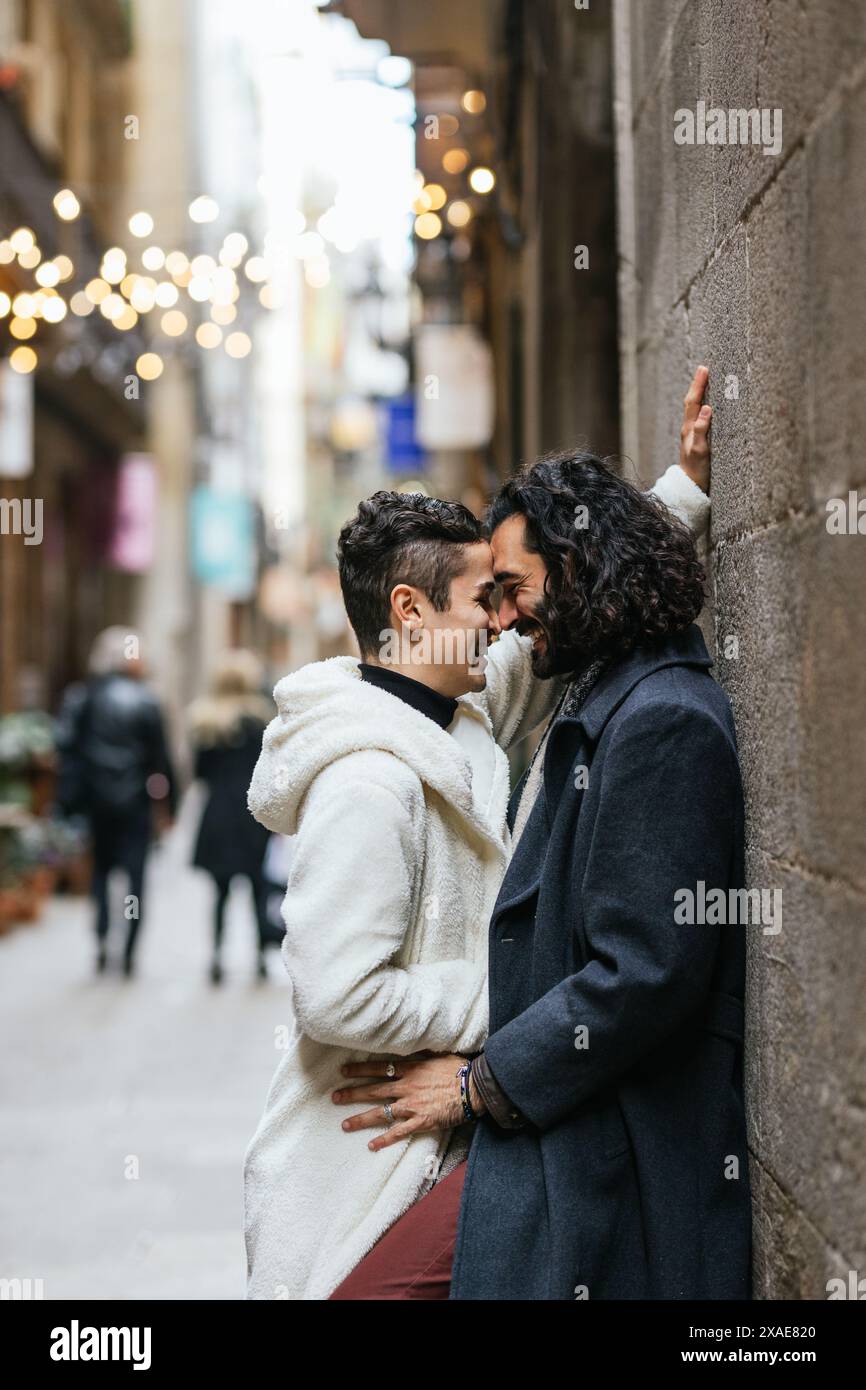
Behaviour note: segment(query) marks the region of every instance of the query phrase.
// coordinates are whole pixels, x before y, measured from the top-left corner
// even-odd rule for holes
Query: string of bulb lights
[[[294,213],[286,236],[265,235],[263,254],[251,254],[248,239],[240,230],[226,233],[215,257],[205,252],[190,256],[181,249],[166,250],[154,241],[155,219],[143,209],[128,218],[129,235],[144,246],[132,253],[116,245],[103,251],[98,274],[65,297],[63,288],[75,278],[75,265],[67,254],[44,258],[32,229],[21,225],[0,241],[0,266],[14,263],[33,274],[34,287],[10,294],[0,289],[0,321],[8,320],[8,333],[17,343],[7,359],[15,372],[32,373],[40,361],[33,341],[40,323],[59,324],[70,314],[83,319],[98,311],[119,333],[128,332],[148,315],[159,313],[159,330],[167,339],[180,339],[188,332],[192,316],[209,314],[194,327],[194,341],[205,351],[221,347],[230,357],[241,359],[251,353],[252,339],[236,323],[242,283],[256,288],[258,304],[266,310],[278,309],[286,296],[279,277],[294,261],[303,263],[306,283],[314,290],[326,287],[332,275],[327,242],[340,252],[350,253],[356,244],[335,205],[322,214],[314,231],[299,210]],[[423,241],[435,240],[447,227],[459,233],[474,217],[473,204],[464,197],[450,198],[445,188],[416,170],[411,203],[416,237]],[[83,210],[76,192],[64,187],[53,197],[53,210],[59,221],[73,222]],[[187,213],[192,224],[207,225],[219,218],[219,205],[204,193],[191,201]],[[155,380],[166,366],[162,353],[149,349],[138,356],[134,369],[143,380]],[[466,174],[470,192],[486,197],[497,183],[492,170],[479,164]],[[441,159],[445,173],[453,176],[466,172],[471,159],[467,150],[453,147]],[[465,93],[464,109],[484,110],[482,93]]]
[[[205,253],[190,256],[181,249],[166,250],[153,241],[154,218],[142,209],[128,219],[129,235],[145,245],[133,252],[114,245],[103,252],[98,274],[66,297],[63,290],[76,276],[72,258],[62,254],[44,260],[33,230],[21,225],[0,241],[0,266],[13,263],[33,274],[34,286],[11,295],[0,290],[0,320],[8,320],[8,333],[18,343],[7,359],[15,372],[30,373],[38,366],[38,355],[30,340],[35,337],[40,323],[60,324],[70,313],[82,319],[98,311],[119,333],[133,329],[145,315],[160,312],[159,331],[174,340],[186,334],[193,314],[209,313],[194,330],[196,344],[207,351],[221,346],[230,357],[245,358],[253,348],[249,334],[235,327],[243,282],[256,289],[259,306],[269,310],[279,307],[284,298],[273,274],[287,268],[293,258],[303,263],[306,281],[313,289],[322,288],[331,279],[325,236],[307,228],[303,213],[295,213],[287,241],[268,234],[263,254],[251,254],[247,236],[236,230],[225,235],[216,256]],[[53,199],[54,212],[61,221],[71,222],[79,216],[82,208],[76,193],[65,187]],[[216,221],[220,210],[214,198],[201,194],[188,207],[190,222],[204,224]],[[162,354],[149,350],[138,357],[135,370],[143,380],[155,380],[165,368]]]

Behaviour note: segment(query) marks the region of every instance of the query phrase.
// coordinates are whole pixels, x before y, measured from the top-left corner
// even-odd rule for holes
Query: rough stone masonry
[[[707,561],[712,596],[704,624],[720,678],[734,703],[746,790],[750,888],[782,890],[785,922],[778,935],[750,933],[746,1077],[755,1222],[755,1298],[828,1298],[831,1281],[866,1274],[866,579],[866,534],[827,521],[866,496],[866,7],[850,0],[613,0],[619,221],[623,447],[645,472],[666,461],[677,430],[684,385],[700,361],[710,366],[713,421],[713,514]],[[763,143],[675,140],[676,112],[712,109],[781,112],[782,148],[769,156]]]

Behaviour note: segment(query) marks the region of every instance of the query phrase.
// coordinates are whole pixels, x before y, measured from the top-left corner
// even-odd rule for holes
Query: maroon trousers
[[[448,1300],[461,1196],[466,1167],[465,1159],[407,1211],[379,1240],[369,1253],[329,1297],[334,1300]]]

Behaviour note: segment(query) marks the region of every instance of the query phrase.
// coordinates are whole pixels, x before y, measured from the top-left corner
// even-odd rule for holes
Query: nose
[[[505,631],[513,627],[518,619],[518,610],[513,600],[506,598],[502,598],[498,612],[498,620],[501,630]]]
[[[499,636],[502,629],[500,619],[496,611],[491,611],[488,626],[488,635]]]

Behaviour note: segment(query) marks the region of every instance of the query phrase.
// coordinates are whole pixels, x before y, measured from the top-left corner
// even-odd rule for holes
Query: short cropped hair
[[[380,634],[390,626],[390,595],[395,585],[402,582],[420,588],[437,611],[446,611],[450,604],[451,583],[466,568],[465,547],[482,539],[481,522],[460,502],[438,500],[419,493],[405,494],[381,490],[360,504],[357,513],[341,529],[337,550],[340,583],[347,614],[363,657],[375,654],[381,643]]]

